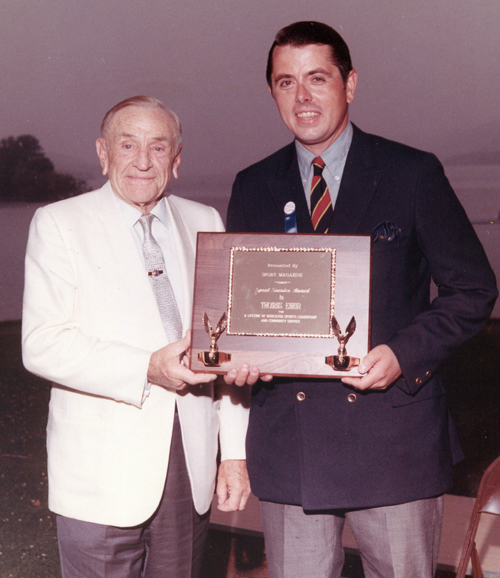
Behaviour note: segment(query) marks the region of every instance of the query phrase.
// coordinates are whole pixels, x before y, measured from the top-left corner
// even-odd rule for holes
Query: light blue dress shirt
[[[342,134],[320,155],[325,163],[323,174],[329,190],[332,202],[332,208],[334,208],[338,194],[347,156],[352,140],[353,131],[351,123],[349,121]],[[295,140],[299,168],[309,211],[311,210],[310,201],[310,193],[313,174],[313,168],[312,161],[317,156]]]

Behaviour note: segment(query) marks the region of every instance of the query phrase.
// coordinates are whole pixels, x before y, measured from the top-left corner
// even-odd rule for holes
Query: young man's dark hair
[[[277,33],[273,44],[269,52],[266,73],[267,83],[271,88],[271,78],[273,66],[272,58],[275,47],[288,45],[300,47],[310,44],[323,44],[331,47],[332,57],[332,61],[340,70],[344,83],[346,82],[349,72],[353,69],[349,50],[347,45],[341,36],[331,27],[323,23],[312,21],[304,21],[291,24],[282,29]]]

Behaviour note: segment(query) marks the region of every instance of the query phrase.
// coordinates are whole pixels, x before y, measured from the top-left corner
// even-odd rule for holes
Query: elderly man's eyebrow
[[[165,136],[155,136],[151,138],[156,141],[169,141],[171,137]],[[123,138],[135,138],[138,136],[130,133],[121,133],[119,136]]]

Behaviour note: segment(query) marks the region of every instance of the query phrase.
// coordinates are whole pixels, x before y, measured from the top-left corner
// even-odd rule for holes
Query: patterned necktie
[[[331,217],[333,212],[330,194],[325,180],[323,176],[323,171],[325,164],[321,157],[317,157],[313,159],[313,165],[314,173],[311,185],[311,219],[315,232],[324,234],[328,232]]]
[[[144,238],[142,246],[144,258],[150,282],[156,298],[161,317],[169,342],[174,342],[179,341],[182,337],[182,323],[178,307],[172,287],[166,269],[163,254],[161,248],[152,234],[152,223],[155,217],[152,213],[140,217],[139,222],[143,229],[144,233]]]

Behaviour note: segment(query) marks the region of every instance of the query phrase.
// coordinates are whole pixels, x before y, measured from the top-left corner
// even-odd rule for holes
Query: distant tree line
[[[59,200],[77,195],[89,190],[85,181],[66,174],[56,172],[53,163],[46,156],[37,138],[31,135],[23,135],[18,137],[8,137],[0,141],[0,201],[46,202]]]

